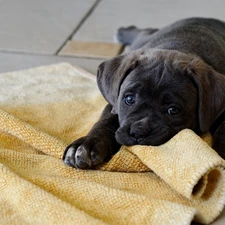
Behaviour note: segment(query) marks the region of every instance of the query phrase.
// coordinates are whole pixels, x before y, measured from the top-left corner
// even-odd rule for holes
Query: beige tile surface
[[[96,1],[97,0],[24,0],[0,0],[0,50],[38,53],[45,54],[54,54],[72,33]]]
[[[119,44],[114,43],[110,43],[90,42],[72,41],[68,41],[64,47],[59,53],[59,55],[72,56],[86,57],[99,58],[110,58],[115,56],[119,54],[122,49],[123,46]]]
[[[92,41],[109,42],[113,42],[113,36],[117,28],[122,26],[126,26],[134,24],[142,28],[148,27],[159,28],[169,24],[179,19],[196,16],[199,17],[213,17],[225,20],[225,1],[221,0],[214,0],[213,2],[210,0],[171,0],[142,0],[138,1],[134,0],[105,0],[100,2],[100,3],[89,18],[85,21],[83,25],[73,37],[74,40]]]
[[[20,70],[45,65],[58,63],[63,62],[67,62],[73,65],[76,65],[94,74],[96,74],[97,69],[98,65],[104,60],[92,59],[78,58],[68,57],[50,56],[22,54],[4,53],[0,53],[0,73],[4,73],[4,72]]]

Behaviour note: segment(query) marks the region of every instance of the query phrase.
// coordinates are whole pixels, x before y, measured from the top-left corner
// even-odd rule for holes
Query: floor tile
[[[212,1],[210,0],[191,0],[187,1],[183,0],[179,1],[175,0],[142,0],[138,1],[134,0],[103,0],[84,23],[82,27],[77,31],[73,37],[74,40],[92,41],[109,42],[113,42],[113,36],[117,28],[122,26],[135,25],[144,28],[148,27],[159,28],[182,18],[193,17],[213,17],[225,20],[225,15],[224,11],[225,5],[225,1],[217,0]]]
[[[36,1],[26,0],[1,0],[0,5],[0,50],[9,51],[15,51],[50,54],[54,54],[63,44],[67,38],[71,35],[77,26],[97,0],[57,0],[40,0]]]
[[[216,222],[214,222],[210,225],[224,225],[225,223],[225,209],[224,209],[221,214],[215,221]]]
[[[52,56],[46,56],[23,54],[4,53],[0,53],[0,73],[19,70],[26,69],[39,66],[53,64],[63,62],[67,62],[73,65],[77,65],[91,73],[96,74],[98,65],[104,60],[91,59],[79,58],[68,57]]]
[[[72,56],[86,57],[101,58],[110,58],[115,56],[119,54],[121,51],[123,47],[121,44],[111,43],[88,42],[74,41],[68,41],[66,45],[64,47],[59,53],[59,55]]]

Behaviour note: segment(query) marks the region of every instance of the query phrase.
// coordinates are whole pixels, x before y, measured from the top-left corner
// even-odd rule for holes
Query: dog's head
[[[129,145],[141,144],[142,145],[160,145],[168,140],[181,130],[187,128],[191,129],[199,133],[204,133],[208,132],[212,124],[225,109],[225,80],[224,76],[216,72],[199,58],[176,51],[162,50],[140,50],[142,49],[116,57],[101,64],[98,70],[97,80],[100,90],[105,98],[113,107],[112,112],[118,114],[120,126],[116,133],[116,139],[120,144]]]

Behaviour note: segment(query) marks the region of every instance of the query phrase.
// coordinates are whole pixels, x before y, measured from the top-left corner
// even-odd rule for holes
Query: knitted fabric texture
[[[225,200],[225,184],[224,161],[205,141],[190,130],[183,130],[166,143],[160,146],[136,146],[128,147],[122,146],[119,152],[108,162],[92,170],[82,170],[71,168],[63,164],[61,159],[66,146],[76,139],[86,134],[98,119],[106,103],[97,88],[95,76],[81,69],[62,63],[23,71],[0,74],[1,87],[0,94],[0,218],[0,224],[69,224],[90,225],[114,224],[118,225],[137,224],[166,225],[170,224],[179,225],[190,224],[193,220],[205,224],[212,222],[222,211]]]

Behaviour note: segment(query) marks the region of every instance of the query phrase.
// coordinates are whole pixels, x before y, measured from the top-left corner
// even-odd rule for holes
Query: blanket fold
[[[122,146],[120,150],[110,161],[99,166],[94,170],[85,171],[68,167],[62,163],[61,157],[66,146],[74,140],[85,135],[97,120],[106,104],[97,87],[94,76],[79,68],[75,68],[68,64],[57,64],[23,71],[1,74],[0,81],[3,87],[0,91],[0,191],[0,224],[7,224],[154,224],[189,224],[193,221],[205,224],[209,224],[217,218],[223,209],[225,201],[225,184],[224,161],[205,141],[190,130],[183,130],[166,143],[160,146],[134,146],[130,147]]]

